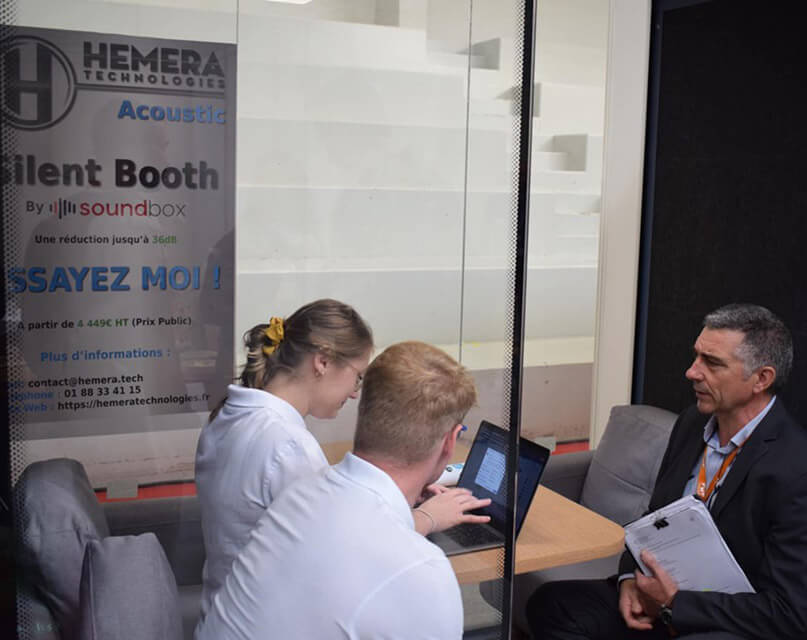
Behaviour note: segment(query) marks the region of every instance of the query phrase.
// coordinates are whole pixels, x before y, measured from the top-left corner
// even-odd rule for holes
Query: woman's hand
[[[461,523],[485,523],[490,520],[489,516],[484,516],[472,514],[466,512],[486,506],[491,502],[489,498],[483,499],[475,498],[469,490],[460,488],[447,488],[435,484],[427,486],[427,493],[432,494],[413,511],[416,531],[424,535],[450,528]]]

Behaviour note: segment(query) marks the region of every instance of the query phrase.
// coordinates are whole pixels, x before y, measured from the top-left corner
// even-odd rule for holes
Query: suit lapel
[[[670,486],[674,489],[674,494],[670,496],[669,502],[680,499],[695,465],[702,455],[705,444],[702,437],[703,431],[703,425],[700,425],[697,436],[689,438],[682,450],[680,458],[680,463],[676,465],[674,478]]]
[[[716,520],[722,510],[735,494],[751,469],[768,451],[768,442],[777,439],[781,422],[780,417],[781,408],[778,398],[766,416],[759,424],[736,458],[718,492],[711,510],[712,516]]]
[[[693,468],[703,451],[705,445],[703,439],[703,429],[708,419],[708,416],[694,412],[694,417],[686,429],[686,433],[680,442],[674,458],[669,465],[668,479],[664,481],[663,486],[659,486],[661,494],[656,502],[659,507],[670,503],[681,498]]]

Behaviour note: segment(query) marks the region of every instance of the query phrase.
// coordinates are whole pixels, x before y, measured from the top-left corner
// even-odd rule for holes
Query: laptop
[[[476,524],[465,523],[428,536],[429,540],[441,548],[447,556],[504,546],[506,523],[506,469],[507,431],[487,421],[482,421],[456,486],[468,489],[478,498],[491,498],[491,504],[472,513],[482,515],[490,515],[490,523]],[[516,537],[520,531],[550,454],[549,449],[520,437],[517,479],[518,486],[516,510]]]

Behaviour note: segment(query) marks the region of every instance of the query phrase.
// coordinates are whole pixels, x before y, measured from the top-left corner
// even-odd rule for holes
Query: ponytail
[[[270,323],[256,325],[245,333],[243,338],[247,359],[239,378],[240,385],[248,388],[265,389],[278,373],[285,372],[294,376],[307,354],[319,352],[331,357],[350,359],[364,355],[374,346],[371,328],[351,306],[332,299],[321,299],[305,305],[284,320],[276,317],[271,318]],[[212,421],[226,400],[226,397],[209,417]]]

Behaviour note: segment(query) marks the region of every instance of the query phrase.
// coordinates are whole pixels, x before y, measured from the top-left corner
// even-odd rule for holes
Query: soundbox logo
[[[60,198],[49,204],[48,209],[51,213],[61,219],[65,216],[70,215],[76,215],[77,211],[76,203]]]
[[[77,89],[76,74],[71,62],[61,50],[46,40],[32,36],[15,36],[4,41],[0,47],[0,71],[3,89],[0,99],[0,110],[6,121],[17,128],[27,130],[42,130],[57,124],[69,113],[75,101]]]

